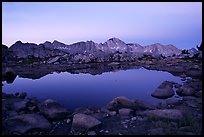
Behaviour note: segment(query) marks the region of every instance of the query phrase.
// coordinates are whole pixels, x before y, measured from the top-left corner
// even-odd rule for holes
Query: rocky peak
[[[47,45],[50,44],[48,45],[53,44],[49,41],[46,41],[42,44],[45,44]]]
[[[191,54],[194,54],[198,52],[195,48],[192,48],[187,51]]]
[[[107,40],[108,43],[121,44],[125,44],[125,42],[124,42],[118,38],[111,38]]]
[[[60,46],[65,45],[65,44],[56,40],[54,40],[52,44],[55,46]]]
[[[128,47],[130,52],[143,52],[144,48],[144,47],[139,44],[135,43],[131,43],[127,44]]]
[[[9,48],[5,45],[3,43],[2,45],[2,50],[4,50],[5,48],[5,50]]]
[[[164,56],[171,56],[175,54],[176,55],[180,54],[181,51],[179,49],[172,45],[163,45],[159,43],[155,43],[155,44],[145,46],[144,48],[144,52],[148,52],[154,54],[154,55],[158,54],[162,54]]]
[[[118,51],[123,52],[127,51],[128,47],[125,43],[126,42],[124,42],[117,38],[111,38],[109,39],[104,43],[100,46],[101,50],[107,52],[114,52]]]
[[[16,44],[23,44],[20,40],[15,43]]]

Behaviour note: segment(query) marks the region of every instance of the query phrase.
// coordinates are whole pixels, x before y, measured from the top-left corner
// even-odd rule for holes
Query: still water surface
[[[35,80],[26,78],[17,77],[12,84],[8,84],[5,82],[3,82],[2,91],[6,93],[27,92],[28,97],[36,97],[43,100],[50,98],[57,100],[61,104],[66,107],[70,109],[74,109],[78,107],[86,107],[90,106],[101,107],[105,106],[114,98],[118,96],[125,96],[131,99],[137,99],[149,102],[155,104],[163,100],[162,99],[158,99],[151,96],[151,94],[162,82],[166,80],[181,83],[180,77],[176,77],[171,74],[167,72],[158,71],[154,70],[147,70],[143,68],[138,69],[122,70],[115,72],[107,72],[100,75],[94,75],[81,73],[79,74],[71,74],[67,72],[56,73],[50,74]]]

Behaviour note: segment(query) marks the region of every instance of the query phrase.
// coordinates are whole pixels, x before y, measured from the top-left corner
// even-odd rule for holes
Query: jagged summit
[[[116,37],[112,38],[111,38],[106,41],[106,42],[118,44],[125,44],[125,42],[124,42],[118,38],[114,38]]]
[[[47,41],[38,45],[33,43],[23,43],[20,41],[18,41],[9,48],[10,49],[20,51],[21,46],[23,50],[27,49],[26,53],[30,49],[28,48],[29,44],[32,48],[44,47],[51,50],[54,49],[60,50],[67,53],[74,55],[75,54],[105,54],[103,55],[108,54],[120,53],[133,54],[135,55],[139,53],[140,54],[149,53],[153,55],[159,55],[168,56],[177,55],[181,53],[181,50],[170,44],[166,45],[164,45],[160,43],[156,43],[149,45],[143,46],[137,43],[129,43],[127,44],[118,38],[114,37],[113,37],[102,43],[98,44],[91,40],[85,41],[87,42],[82,41],[71,44],[68,45],[58,41],[59,40],[54,40],[53,42]],[[194,50],[192,50],[192,54],[193,53],[197,52]]]
[[[22,43],[19,39],[18,42],[17,40],[15,44],[22,44]]]

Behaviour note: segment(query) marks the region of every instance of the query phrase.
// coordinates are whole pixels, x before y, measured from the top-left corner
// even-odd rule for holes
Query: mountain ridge
[[[43,43],[38,44],[32,43],[23,43],[19,40],[6,50],[10,51],[15,54],[15,56],[19,59],[36,58],[40,58],[47,61],[49,63],[59,60],[64,63],[70,62],[71,63],[78,63],[99,62],[130,61],[135,61],[138,59],[149,55],[155,58],[170,57],[174,56],[181,57],[183,56],[182,51],[171,44],[165,45],[160,44],[162,43],[157,43],[149,45],[143,46],[137,43],[129,43],[127,44],[118,38],[113,37],[109,39],[103,43],[96,43],[90,40],[86,42],[82,41],[67,45],[63,43],[56,40],[52,42],[46,41]],[[189,53],[193,55],[198,51],[195,49],[190,49]]]
[[[173,54],[177,54],[181,52],[181,49],[179,49],[175,46],[171,44],[165,45],[164,45],[160,43],[156,43],[144,46],[141,45],[137,43],[129,43],[127,44],[118,38],[117,38],[114,37],[109,39],[103,43],[97,43],[93,41],[88,41],[84,42],[84,41],[77,42],[70,44],[69,45],[58,41],[59,40],[54,40],[53,42],[47,41],[46,41],[43,43],[38,44],[41,45],[43,44],[46,47],[44,48],[58,49],[66,51],[71,50],[73,50],[70,48],[77,48],[73,46],[78,46],[78,51],[80,47],[82,51],[87,49],[81,47],[86,46],[87,46],[88,50],[93,50],[93,48],[95,48],[94,50],[100,50],[106,52],[111,52],[109,51],[116,52],[116,51],[123,52],[145,52],[149,52],[156,51],[158,52],[162,48],[164,53],[165,47],[167,51],[168,49],[168,48],[174,51],[177,51]],[[20,41],[18,41],[12,45],[8,48],[10,49],[17,44],[18,45],[23,43]],[[28,43],[31,44],[35,44],[33,43]],[[158,54],[162,54],[162,53],[158,53]],[[37,45],[36,43],[35,45]],[[165,55],[167,54],[165,54],[163,53]],[[167,55],[169,55],[168,53]]]

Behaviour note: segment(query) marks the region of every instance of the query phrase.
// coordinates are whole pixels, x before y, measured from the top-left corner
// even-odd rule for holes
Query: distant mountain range
[[[101,43],[96,43],[92,41],[80,42],[68,45],[57,41],[55,39],[52,43],[48,41],[47,41],[38,45],[34,43],[23,43],[20,41],[18,41],[9,48],[7,50],[16,56],[16,58],[41,58],[48,59],[47,62],[51,61],[52,59],[57,60],[64,60],[64,62],[68,61],[69,62],[80,62],[85,63],[90,62],[119,61],[132,61],[145,55],[150,55],[154,57],[158,57],[162,56],[166,57],[171,56],[177,56],[181,54],[182,50],[181,50],[177,48],[173,45],[163,45],[159,43],[154,44],[145,46],[141,46],[141,45],[135,43],[131,43],[127,44],[121,40],[117,38],[111,38],[106,41],[107,42]],[[192,55],[198,51],[194,48],[193,48],[189,50]]]

